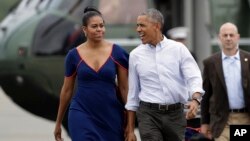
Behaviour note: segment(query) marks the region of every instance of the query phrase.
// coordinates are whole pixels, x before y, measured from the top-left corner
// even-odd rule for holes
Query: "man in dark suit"
[[[201,131],[206,137],[215,139],[215,141],[229,141],[229,125],[236,124],[246,124],[250,125],[250,59],[250,55],[247,51],[240,50],[238,45],[240,37],[237,27],[232,23],[224,23],[220,28],[219,35],[219,39],[221,43],[221,52],[215,54],[208,58],[204,60],[203,85],[205,92],[201,104]]]

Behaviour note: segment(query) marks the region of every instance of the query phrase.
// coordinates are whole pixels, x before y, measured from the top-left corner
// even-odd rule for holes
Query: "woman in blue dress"
[[[82,28],[84,33],[87,38],[86,42],[69,51],[65,59],[65,74],[64,83],[61,90],[60,101],[54,134],[56,141],[60,141],[63,140],[61,136],[61,124],[65,113],[69,104],[70,104],[68,118],[69,133],[73,141],[124,141],[124,105],[119,100],[116,93],[116,84],[117,82],[123,102],[126,102],[128,87],[128,53],[118,45],[110,43],[104,39],[105,28],[104,21],[100,12],[93,8],[88,7],[84,10],[84,14],[82,20]],[[75,83],[76,85],[76,89],[74,93]]]

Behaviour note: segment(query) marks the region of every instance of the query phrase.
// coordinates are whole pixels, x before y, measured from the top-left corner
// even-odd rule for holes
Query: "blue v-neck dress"
[[[76,90],[71,102],[69,112],[68,119],[69,131],[72,141],[124,141],[124,108],[123,104],[119,101],[116,94],[115,85],[115,80],[117,73],[117,66],[121,66],[125,69],[128,69],[128,53],[122,48],[114,43],[110,56],[98,71],[96,71],[87,64],[81,57],[78,52],[76,48],[70,50],[65,59],[65,77],[71,77],[75,75],[77,76],[77,85]]]

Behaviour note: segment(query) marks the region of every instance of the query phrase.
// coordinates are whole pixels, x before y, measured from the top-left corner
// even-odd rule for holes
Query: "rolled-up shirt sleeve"
[[[181,49],[182,59],[182,69],[184,76],[185,79],[189,88],[189,98],[191,99],[193,94],[196,92],[200,92],[203,96],[205,92],[202,87],[202,76],[199,68],[196,62],[192,56],[191,54],[186,47],[182,47]]]
[[[137,70],[136,72],[135,57],[131,52],[129,59],[129,88],[127,102],[125,106],[125,107],[127,110],[136,111],[138,109],[139,105],[139,95],[140,89],[139,76]]]

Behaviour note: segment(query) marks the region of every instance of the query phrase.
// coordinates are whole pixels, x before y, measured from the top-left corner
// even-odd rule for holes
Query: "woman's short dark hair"
[[[84,13],[82,19],[82,24],[83,26],[87,26],[88,22],[90,18],[95,16],[99,16],[103,19],[101,12],[96,9],[97,8],[91,7],[87,7],[84,9]]]

